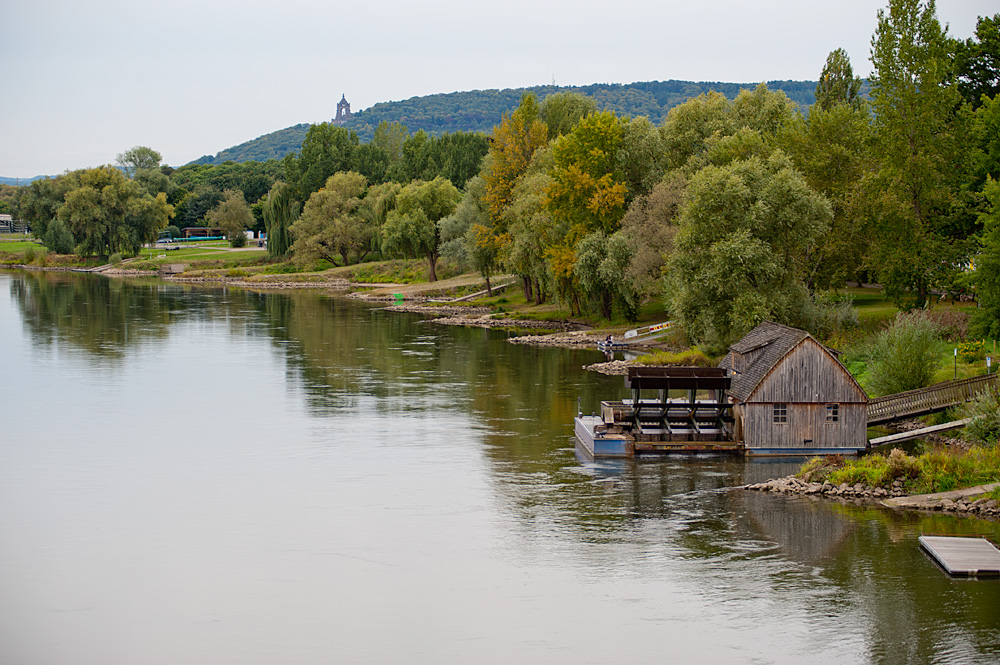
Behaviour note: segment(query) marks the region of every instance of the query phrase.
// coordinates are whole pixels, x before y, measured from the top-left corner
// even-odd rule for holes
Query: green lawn
[[[22,253],[31,248],[37,251],[44,249],[44,246],[32,241],[21,240],[15,241],[3,240],[5,241],[0,241],[0,253]]]

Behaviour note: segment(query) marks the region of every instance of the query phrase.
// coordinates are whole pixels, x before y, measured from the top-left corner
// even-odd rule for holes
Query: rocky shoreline
[[[818,495],[834,499],[876,502],[887,506],[969,514],[995,518],[1000,514],[1000,505],[996,500],[979,497],[995,488],[997,484],[983,486],[929,495],[907,495],[903,489],[903,483],[897,479],[890,486],[880,487],[859,483],[852,485],[845,483],[835,485],[829,482],[809,482],[793,475],[743,486],[745,490],[787,494]]]
[[[274,290],[297,289],[318,289],[347,290],[351,288],[351,283],[345,279],[337,279],[318,281],[259,280],[249,280],[241,278],[206,276],[192,277],[186,277],[174,275],[162,275],[161,278],[172,283],[211,284],[244,288]]]
[[[545,335],[528,335],[511,338],[511,343],[528,344],[539,346],[583,346],[596,347],[597,340],[594,336],[587,337],[589,328],[567,321],[545,321],[509,318],[486,307],[430,305],[411,302],[385,307],[386,311],[416,313],[434,316],[433,322],[437,324],[487,328],[507,328],[556,330],[561,332]],[[349,297],[370,302],[383,302],[393,299],[382,296],[352,293]]]
[[[606,375],[613,376],[627,376],[629,367],[644,367],[648,365],[634,361],[616,360],[609,361],[582,366],[584,370],[592,371]]]

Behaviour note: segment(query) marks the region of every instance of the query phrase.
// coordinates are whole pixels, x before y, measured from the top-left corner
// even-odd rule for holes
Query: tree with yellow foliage
[[[512,203],[512,192],[518,181],[526,172],[536,149],[548,143],[548,130],[545,124],[539,117],[539,107],[537,97],[532,93],[524,93],[517,109],[509,115],[503,115],[500,125],[494,127],[490,140],[490,147],[481,173],[485,186],[484,200],[493,223],[500,223],[504,212]]]

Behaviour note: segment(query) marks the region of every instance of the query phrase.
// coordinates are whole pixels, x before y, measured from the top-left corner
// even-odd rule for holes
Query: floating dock
[[[1000,576],[1000,550],[985,537],[920,536],[918,540],[921,546],[949,575],[975,577],[989,576],[991,577]]]

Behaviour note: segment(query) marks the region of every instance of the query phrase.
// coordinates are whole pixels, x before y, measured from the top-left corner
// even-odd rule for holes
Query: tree
[[[374,252],[382,252],[382,230],[385,225],[389,213],[396,208],[397,197],[403,186],[395,182],[387,182],[370,186],[362,202],[363,213],[366,219],[371,219],[374,235],[371,241],[371,247]]]
[[[862,84],[860,77],[855,76],[847,53],[843,48],[838,48],[829,54],[816,87],[816,107],[824,111],[828,111],[838,104],[844,104],[854,107],[860,107],[862,102],[860,91]]]
[[[157,151],[151,148],[144,146],[137,146],[116,155],[116,162],[123,170],[128,178],[134,177],[137,171],[148,169],[154,169],[159,167],[162,160],[162,155]]]
[[[36,237],[45,237],[49,223],[56,218],[59,210],[65,203],[65,197],[67,193],[79,187],[81,171],[72,171],[53,178],[48,178],[36,180],[23,188],[18,204],[18,216],[27,223]]]
[[[75,242],[72,232],[63,220],[56,218],[48,225],[48,229],[44,236],[44,241],[45,245],[49,250],[58,254],[70,254],[74,252]]]
[[[338,256],[344,265],[349,265],[352,255],[361,261],[370,249],[374,230],[370,219],[366,218],[361,203],[367,189],[367,181],[363,175],[353,172],[342,172],[331,176],[327,181],[326,186],[313,194],[307,202],[300,217],[291,227],[291,234],[294,239],[292,247],[297,264],[311,264],[321,258],[335,264]]]
[[[540,118],[546,125],[548,129],[548,139],[552,140],[558,137],[569,133],[581,119],[598,111],[597,104],[593,99],[583,94],[568,91],[548,95],[543,102],[540,109]]]
[[[949,283],[962,252],[953,228],[961,225],[957,217],[963,214],[956,193],[964,171],[965,152],[959,140],[960,132],[955,113],[961,99],[954,80],[951,42],[937,20],[934,0],[923,6],[916,0],[890,0],[888,11],[878,10],[878,26],[872,42],[873,74],[871,78],[878,170],[870,186],[875,232],[874,251],[869,264],[887,290],[899,303],[906,292],[916,295],[915,306],[923,306],[931,289]]]
[[[981,189],[987,178],[1000,179],[1000,94],[992,99],[984,98],[982,103],[973,115],[970,130],[970,135],[973,145],[972,154],[974,174],[972,185],[976,190]]]
[[[173,207],[167,203],[165,194],[159,193],[155,198],[144,191],[138,183],[126,179],[121,171],[111,166],[82,170],[79,174],[80,187],[66,193],[65,203],[58,211],[58,217],[69,224],[83,251],[106,257],[116,253],[126,252],[137,254],[143,243],[155,241],[158,231],[166,226],[173,213]]]
[[[22,188],[18,186],[4,184],[0,184],[0,213],[4,213],[9,214],[13,212],[22,193]]]
[[[638,291],[628,277],[628,267],[635,251],[620,231],[609,237],[600,232],[596,232],[582,238],[575,249],[575,262],[573,270],[583,292],[598,309],[605,319],[611,319],[615,302],[622,309],[626,318],[631,321],[635,321],[639,302]]]
[[[992,17],[979,17],[975,33],[975,39],[971,38],[957,44],[956,67],[958,78],[958,88],[963,97],[976,109],[983,103],[983,97],[995,99],[1000,91],[1000,14],[996,14]]]
[[[870,200],[861,185],[870,174],[873,160],[871,119],[866,107],[839,103],[825,110],[817,104],[811,108],[808,117],[799,116],[781,133],[780,142],[812,189],[824,195],[831,203],[833,215],[829,232],[823,235],[809,251],[806,279],[811,288],[837,288],[849,279],[857,279],[868,253],[869,239],[866,221]]]
[[[831,216],[830,205],[822,196],[812,191],[784,153],[777,151],[766,161],[758,158],[703,168],[690,179],[680,215],[680,228],[669,264],[668,277],[671,309],[690,339],[712,353],[721,351],[765,319],[792,324],[803,322],[810,298],[803,279],[807,250],[826,229]]]
[[[393,165],[388,174],[390,180],[406,183],[415,180],[428,180],[434,177],[433,174],[436,170],[436,165],[432,162],[430,154],[430,138],[424,130],[419,130],[404,140],[402,144],[400,157]]]
[[[489,140],[484,133],[458,131],[431,138],[432,157],[436,164],[436,171],[433,175],[448,179],[458,188],[464,190],[468,180],[479,173],[483,159],[489,148]]]
[[[553,218],[567,222],[570,228],[567,240],[572,246],[584,236],[595,231],[611,234],[619,228],[626,204],[627,186],[619,180],[618,155],[624,132],[624,122],[611,112],[601,112],[586,117],[577,124],[573,131],[557,140],[553,146],[554,168],[551,174],[552,182],[547,193],[546,206]]]
[[[379,122],[373,133],[371,144],[386,153],[390,166],[396,164],[402,157],[402,147],[409,134],[407,127],[399,122],[389,122],[384,120]]]
[[[511,203],[511,194],[518,181],[527,170],[536,149],[547,144],[549,131],[541,118],[536,95],[525,92],[518,107],[511,115],[504,114],[500,124],[493,128],[488,155],[484,162],[481,174],[485,184],[485,201],[493,222],[500,222],[504,212]]]
[[[228,189],[223,192],[224,199],[214,208],[210,211],[207,217],[210,226],[221,228],[225,232],[231,247],[242,247],[246,245],[246,236],[245,232],[253,223],[254,219],[241,191],[232,189]]]
[[[711,92],[700,95],[670,109],[666,120],[660,128],[669,169],[684,168],[691,173],[702,165],[699,159],[705,150],[707,138],[717,134],[729,135],[736,129],[729,100],[722,93]]]
[[[492,296],[491,276],[498,271],[503,250],[510,241],[506,234],[497,235],[491,227],[478,223],[472,225],[467,232],[466,244],[469,249],[469,257],[473,267],[485,278],[488,295]]]
[[[461,197],[461,193],[447,180],[439,177],[429,182],[416,181],[405,186],[396,197],[396,207],[387,216],[383,231],[382,248],[385,253],[412,256],[426,256],[429,265],[430,281],[437,281],[436,264],[439,257],[440,241],[437,222],[453,213]]]
[[[262,207],[266,230],[268,255],[273,258],[284,257],[289,251],[292,243],[290,229],[299,216],[300,204],[294,197],[294,188],[287,183],[277,182],[269,192]]]
[[[359,145],[358,135],[347,128],[326,123],[310,125],[298,156],[289,155],[283,160],[288,182],[295,187],[297,196],[304,201],[311,193],[320,189],[326,182],[329,177],[338,172],[352,170],[354,153]]]
[[[645,117],[639,117],[624,123],[622,137],[615,156],[617,177],[627,186],[626,206],[636,197],[649,194],[655,185],[662,180],[668,167],[662,137],[658,129]]]
[[[354,152],[353,166],[354,170],[364,176],[370,182],[377,183],[384,182],[388,175],[391,163],[388,153],[383,149],[370,142],[359,146]]]
[[[776,135],[779,130],[793,119],[795,115],[795,105],[782,90],[769,90],[765,83],[761,83],[752,91],[743,88],[732,103],[732,111],[735,121],[736,128],[745,127],[758,132],[767,137]]]
[[[548,250],[560,242],[565,234],[565,227],[556,223],[545,207],[545,194],[552,181],[546,169],[530,170],[518,182],[512,193],[512,203],[503,215],[503,225],[511,240],[502,250],[502,263],[521,278],[523,291],[527,301],[542,304],[554,285],[549,265]]]
[[[473,264],[472,249],[476,239],[470,235],[471,229],[477,225],[488,229],[492,226],[482,198],[484,189],[483,180],[478,176],[474,176],[467,184],[466,192],[453,214],[442,219],[438,224],[441,243],[441,255],[462,267],[468,267]]]
[[[678,221],[680,208],[688,181],[681,171],[675,171],[662,182],[656,185],[650,194],[635,199],[623,218],[621,232],[631,247],[633,254],[627,270],[629,280],[649,296],[660,285],[664,267],[673,252],[676,236],[679,230]]]
[[[979,240],[981,251],[975,258],[975,284],[979,308],[973,311],[971,331],[975,336],[983,339],[1000,338],[1000,182],[989,177],[983,191],[988,203],[988,209],[979,216],[984,228]]]

